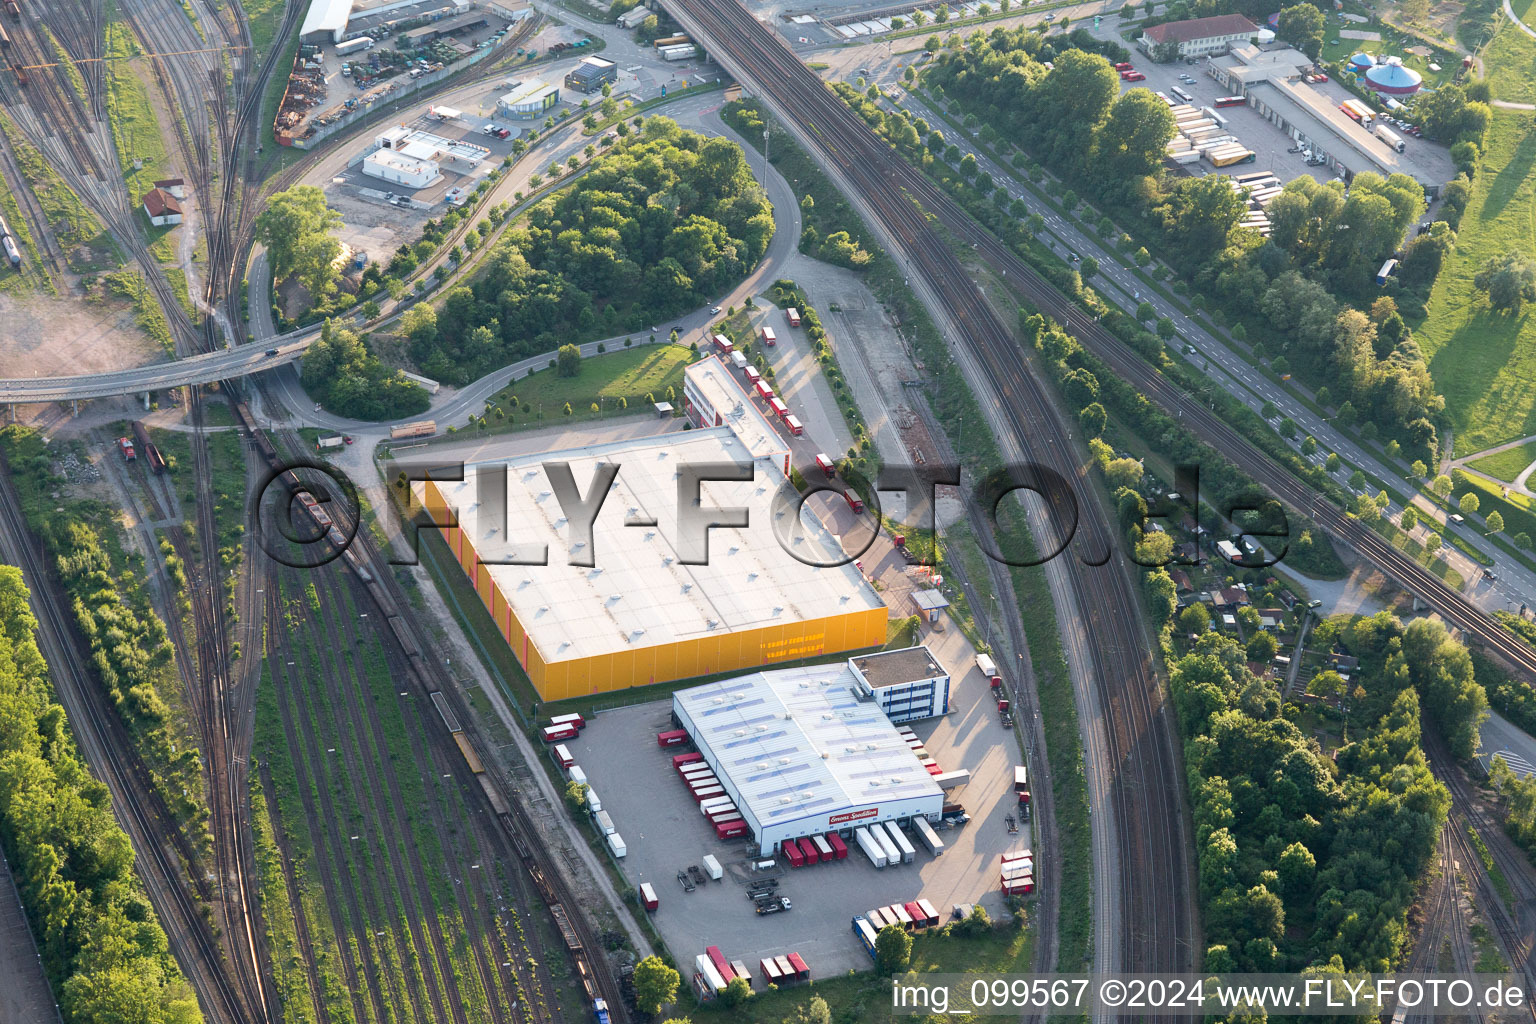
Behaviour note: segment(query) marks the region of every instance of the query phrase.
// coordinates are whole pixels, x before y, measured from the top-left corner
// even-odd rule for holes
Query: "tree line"
[[[1185,743],[1208,944],[1204,965],[1211,971],[1387,971],[1401,964],[1409,939],[1406,917],[1420,875],[1430,863],[1451,799],[1431,773],[1421,748],[1421,700],[1459,757],[1472,753],[1487,705],[1467,651],[1436,620],[1420,619],[1407,625],[1387,612],[1373,617],[1327,619],[1314,634],[1314,646],[1339,645],[1359,658],[1358,682],[1347,698],[1346,734],[1333,762],[1298,724],[1298,708],[1283,703],[1274,683],[1249,672],[1246,651],[1232,638],[1206,631],[1173,666],[1170,682]]]
[[[194,993],[182,975],[142,885],[133,872],[134,856],[129,839],[112,815],[108,789],[91,774],[76,745],[63,708],[54,701],[48,668],[34,638],[38,625],[29,608],[27,590],[20,569],[0,565],[0,837],[42,957],[42,966],[69,1024],[129,1021],[150,1024],[197,1024],[203,1019]]]
[[[1165,172],[1162,154],[1176,127],[1166,104],[1144,88],[1120,94],[1118,76],[1106,58],[1079,49],[1054,54],[1051,71],[1043,63],[1046,41],[1026,28],[968,36],[963,49],[948,48],[925,74],[925,81],[985,125],[981,137],[1014,141],[1117,216],[1197,289],[1196,303],[1215,307],[1240,341],[1254,340],[1257,354],[1273,357],[1277,373],[1294,372],[1313,383],[1335,382],[1335,397],[1346,402],[1382,437],[1397,440],[1408,455],[1431,464],[1439,442],[1433,419],[1444,407],[1402,316],[1367,325],[1345,299],[1381,293],[1373,281],[1380,265],[1402,247],[1404,234],[1425,212],[1423,188],[1406,175],[1357,174],[1349,188],[1304,177],[1290,183],[1269,207],[1272,238],[1241,227],[1247,203],[1222,174],[1193,178]],[[1447,221],[1437,222],[1403,248],[1403,274],[1390,280],[1384,292],[1417,315],[1450,245],[1469,190],[1464,178],[1447,186]],[[927,153],[981,179],[953,145],[946,146],[941,132],[931,132],[923,142]],[[1477,129],[1476,103],[1462,102],[1468,131]],[[1071,191],[1062,198],[1072,208],[1081,198]]]
[[[582,178],[530,209],[524,223],[508,231],[487,258],[485,269],[471,284],[451,289],[432,323],[421,320],[409,335],[412,358],[424,374],[459,385],[506,364],[580,338],[645,330],[662,320],[705,304],[718,291],[741,279],[763,257],[775,228],[770,205],[737,144],[683,130],[666,117],[645,120],[638,138],[604,154]]]
[[[301,381],[307,393],[318,400],[330,412],[350,418],[375,421],[419,414],[430,406],[430,397],[424,388],[404,377],[399,370],[388,366],[373,352],[366,340],[337,320],[326,320],[319,337],[305,352],[301,365]]]

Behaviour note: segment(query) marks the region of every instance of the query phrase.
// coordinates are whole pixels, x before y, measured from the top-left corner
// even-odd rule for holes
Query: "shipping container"
[[[791,414],[784,417],[785,424],[792,436],[802,436],[804,431],[803,426],[796,416]]]
[[[944,848],[944,843],[938,836],[927,820],[921,817],[915,817],[913,821],[914,829],[920,840],[928,849],[931,854],[935,856],[942,855]]]
[[[574,727],[566,726],[549,726],[542,730],[543,740],[547,743],[576,738],[578,732]]]
[[[730,822],[717,822],[714,826],[717,838],[723,840],[743,836],[747,834],[748,829],[745,821],[738,819]]]
[[[742,816],[740,811],[733,802],[718,806],[707,813],[706,817],[711,823],[735,820]]]
[[[579,730],[584,729],[586,723],[583,717],[577,713],[572,713],[553,717],[549,720],[551,725],[569,725],[574,727]]]
[[[935,777],[944,774],[941,767],[935,762],[931,762],[924,765],[925,768],[930,775]]]
[[[695,751],[672,756],[671,763],[675,770],[680,770],[690,764],[698,763],[704,761],[703,753]]]
[[[435,420],[422,420],[395,426],[391,428],[390,435],[392,440],[431,436],[437,433]]]
[[[775,397],[775,392],[769,383],[765,380],[759,380],[753,388],[759,397],[766,401],[772,401]]]
[[[707,799],[719,796],[724,795],[724,788],[717,785],[714,785],[694,790],[693,795],[697,803]]]
[[[892,922],[886,918],[885,909],[877,907],[872,909],[865,914],[873,928],[877,933],[882,930]]]
[[[717,881],[721,879],[723,875],[723,870],[719,861],[711,854],[706,854],[702,857],[701,861],[710,878]]]
[[[730,964],[734,976],[744,979],[750,988],[753,982],[753,977],[744,961],[737,960],[732,960]]]
[[[728,355],[734,351],[734,347],[732,342],[722,334],[717,333],[712,336],[712,341],[716,348],[721,354]]]
[[[815,463],[825,476],[832,477],[836,475],[835,464],[831,458],[824,453],[817,453],[815,456]]]
[[[876,868],[883,868],[887,866],[888,858],[884,851],[883,845],[876,842],[867,829],[861,828],[854,831],[855,842]]]
[[[1008,882],[1000,886],[1001,892],[1005,895],[1028,895],[1034,892],[1034,879],[1031,877]]]
[[[776,347],[776,335],[772,327],[765,325],[762,329],[762,339],[765,345],[769,347]]]
[[[602,805],[595,790],[589,787],[586,793],[586,804],[589,811],[594,814],[602,810]]]
[[[569,781],[578,782],[584,785],[588,783],[587,777],[583,769],[578,765],[571,765],[567,771]]]
[[[893,866],[902,862],[901,851],[891,839],[885,828],[883,823],[874,823],[867,830],[872,841],[879,845],[887,860],[887,864]]]
[[[1214,105],[1218,108],[1232,107],[1240,105],[1246,105],[1246,97],[1233,95],[1235,96],[1218,97],[1215,101]]]
[[[1028,792],[1028,780],[1027,767],[1022,765],[1016,765],[1014,771],[1014,791],[1018,793]]]
[[[658,746],[667,747],[685,744],[689,738],[686,730],[679,729],[665,731],[657,734]]]
[[[804,859],[804,863],[808,866],[818,864],[820,859],[818,849],[809,837],[798,839],[797,844]]]
[[[846,844],[843,840],[836,832],[826,834],[826,840],[832,848],[835,858],[839,860],[846,859],[848,855],[848,849]]]
[[[718,796],[723,795],[723,789],[720,785],[718,779],[711,773],[703,773],[686,778],[685,782],[691,792],[697,796],[703,789],[720,788],[722,792],[707,794],[711,796]]]
[[[834,851],[830,844],[825,837],[818,835],[810,838],[817,848],[818,855],[822,861],[829,861],[834,859]]]
[[[796,307],[788,307],[786,310],[786,318],[789,326],[797,328],[801,326],[801,317]]]
[[[755,367],[748,365],[742,369],[749,384],[755,389],[756,385],[761,381],[761,376],[759,372]]]
[[[334,48],[337,55],[346,55],[358,51],[370,49],[374,44],[374,40],[367,36],[362,36],[337,44]]]
[[[802,868],[805,864],[805,858],[796,841],[788,840],[783,843],[781,848],[783,856],[791,868]]]
[[[612,821],[611,817],[607,811],[599,811],[592,815],[601,833],[606,836],[614,833],[617,831]]]
[[[696,959],[697,972],[704,980],[707,987],[718,993],[724,990],[726,983],[708,955],[700,954]]]
[[[872,958],[876,958],[876,942],[878,934],[866,917],[857,916],[852,919],[852,929],[860,944]]]
[[[808,966],[798,953],[790,953],[787,958],[790,964],[793,969],[794,977],[799,980],[808,980],[810,976],[810,972]]]
[[[1034,873],[1034,864],[1029,861],[1016,861],[1004,866],[999,872],[999,876],[1002,881],[1007,882],[1027,876],[1032,877]]]
[[[732,801],[729,796],[721,796],[700,803],[700,807],[701,813],[707,815],[716,808],[730,804]]]
[[[1003,854],[1000,858],[1000,863],[1006,864],[1015,861],[1032,860],[1032,851],[1028,848],[1024,848]]]
[[[663,48],[660,52],[664,61],[673,62],[691,59],[697,56],[697,47],[693,45],[678,45],[680,46]]]
[[[695,755],[679,755],[685,757],[692,757],[696,759],[677,766],[677,771],[686,781],[703,773],[713,774],[713,767],[703,760],[702,754]]]
[[[964,785],[969,781],[970,773],[967,769],[960,770],[943,773],[934,777],[934,781],[938,783],[941,788],[948,789]]]
[[[897,923],[902,929],[909,932],[913,930],[915,923],[911,915],[907,912],[902,904],[897,903],[886,908],[887,915],[894,915]]]
[[[1397,266],[1397,259],[1388,259],[1379,270],[1376,276],[1376,283],[1379,285],[1385,285],[1386,281],[1394,272]]]
[[[731,361],[734,366],[739,369],[743,369],[749,365],[747,358],[741,351],[731,351]]]
[[[977,653],[976,658],[976,664],[990,685],[995,688],[1002,685],[1002,679],[995,662],[990,656],[984,653]]]
[[[717,946],[708,946],[705,951],[714,967],[728,984],[734,976],[728,962]]]
[[[619,833],[615,832],[607,835],[607,842],[611,852],[615,858],[624,858],[627,854],[627,848],[623,839]]]
[[[903,863],[911,863],[915,858],[915,851],[912,845],[898,826],[894,821],[888,821],[884,823],[888,834],[899,851]]]
[[[639,886],[642,901],[644,908],[648,911],[654,911],[658,909],[659,905],[659,899],[653,887],[648,882],[644,882]]]
[[[778,967],[775,958],[771,957],[760,958],[760,969],[765,982],[771,984],[779,982],[782,978],[782,973]]]
[[[574,758],[566,745],[562,744],[557,744],[552,747],[552,756],[556,763],[563,769],[567,769],[575,765]]]
[[[788,407],[783,401],[776,397],[768,400],[769,406],[772,412],[782,420],[790,414]]]

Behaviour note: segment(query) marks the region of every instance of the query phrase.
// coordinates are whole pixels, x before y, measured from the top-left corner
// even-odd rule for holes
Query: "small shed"
[[[673,416],[674,412],[674,408],[672,404],[667,402],[655,402],[654,406],[659,418],[665,419]]]
[[[177,199],[169,193],[158,188],[153,188],[143,196],[143,207],[152,225],[157,226],[175,225],[182,223],[183,211]]]
[[[934,623],[938,621],[938,615],[941,610],[948,607],[950,603],[938,589],[931,589],[915,590],[912,594],[913,602],[927,622]]]

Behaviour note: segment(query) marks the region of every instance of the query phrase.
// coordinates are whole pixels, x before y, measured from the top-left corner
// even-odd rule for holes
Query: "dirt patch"
[[[125,369],[166,360],[162,349],[138,328],[131,311],[119,303],[83,302],[58,299],[49,296],[0,293],[0,348],[0,364],[6,377],[61,376]]]
[[[1466,6],[1462,3],[1446,0],[1433,6],[1428,22],[1428,26],[1433,33],[1445,39],[1455,39],[1455,26]]]

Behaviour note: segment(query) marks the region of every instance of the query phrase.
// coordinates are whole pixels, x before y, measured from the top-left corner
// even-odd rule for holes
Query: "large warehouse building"
[[[844,557],[837,540],[805,505],[798,524],[785,525],[772,501],[786,484],[778,450],[759,456],[729,425],[464,466],[463,480],[413,483],[416,497],[432,517],[501,632],[543,699],[552,701],[635,686],[787,663],[796,659],[884,644],[889,611],[854,564],[832,565]],[[731,508],[748,510],[747,528],[709,530],[705,564],[685,564],[680,553],[679,502],[694,506],[678,467],[703,463],[751,465],[753,480],[701,482],[697,507],[716,520]],[[568,464],[575,486],[586,496],[600,467],[611,464],[618,470],[594,523],[590,551],[573,532],[545,466]],[[507,564],[536,557],[546,549],[548,565]],[[569,562],[594,560],[591,568]]]
[[[673,714],[692,739],[753,832],[760,855],[768,855],[786,840],[838,831],[847,835],[855,828],[877,822],[922,816],[935,819],[941,814],[945,795],[886,715],[861,687],[850,664],[845,663],[766,671],[677,691],[673,697]]]

